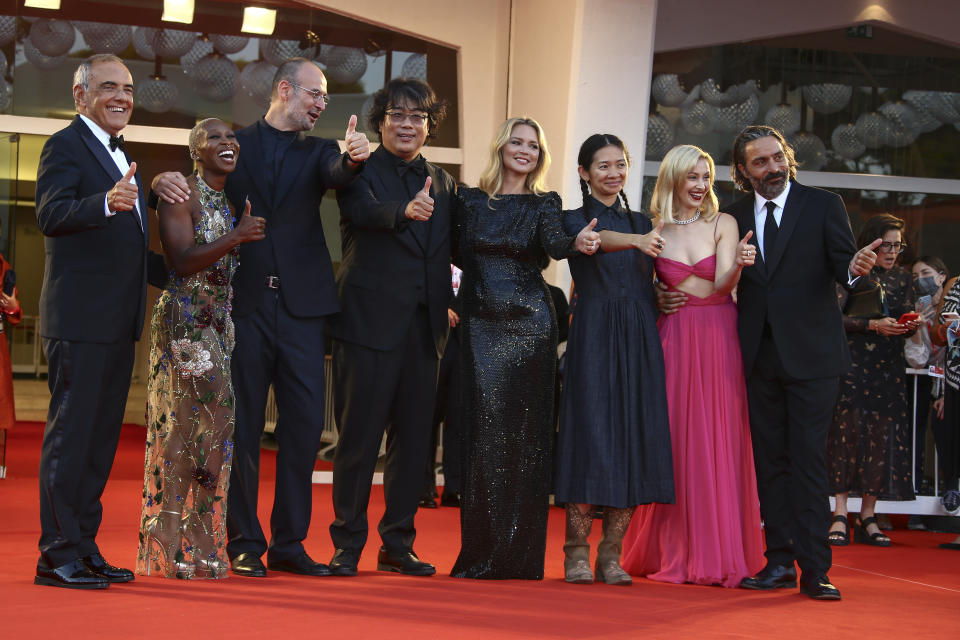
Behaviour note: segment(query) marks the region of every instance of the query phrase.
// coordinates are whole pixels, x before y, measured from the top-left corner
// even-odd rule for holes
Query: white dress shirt
[[[121,175],[125,175],[130,168],[124,153],[119,147],[114,150],[110,150],[110,139],[111,135],[103,129],[96,123],[86,116],[79,114],[81,118],[95,136],[103,145],[107,153],[114,162],[121,173]],[[142,230],[143,225],[138,203],[135,202],[133,212]],[[105,195],[104,204],[105,217],[111,217],[119,213],[110,210],[107,204],[107,198]],[[131,177],[130,182],[136,184],[136,177]]]
[[[764,253],[764,229],[766,218],[768,214],[766,206],[767,202],[775,202],[776,208],[773,215],[778,227],[781,227],[784,206],[791,188],[791,182],[788,180],[786,186],[782,193],[772,200],[768,200],[755,191],[755,234],[757,245],[765,261],[768,260]]]

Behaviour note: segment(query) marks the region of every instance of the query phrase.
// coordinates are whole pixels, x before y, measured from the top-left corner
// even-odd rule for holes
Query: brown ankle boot
[[[613,585],[632,585],[632,577],[620,566],[620,559],[622,548],[622,540],[630,523],[635,507],[617,509],[605,506],[603,518],[603,536],[599,544],[595,568],[597,580]]]
[[[592,516],[590,512],[582,513],[576,504],[567,502],[565,506],[566,510],[566,539],[563,548],[565,556],[564,564],[565,580],[570,583],[583,584],[591,584],[593,580],[593,574],[590,569],[589,560],[589,548],[588,537],[592,527]]]

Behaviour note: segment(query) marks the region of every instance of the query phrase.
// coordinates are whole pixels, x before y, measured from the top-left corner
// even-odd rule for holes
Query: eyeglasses
[[[317,89],[308,89],[298,84],[291,82],[289,84],[297,89],[299,89],[312,96],[314,102],[321,102],[325,105],[328,105],[330,100],[328,95]]]
[[[427,114],[417,113],[405,113],[398,111],[388,111],[384,113],[391,121],[397,124],[402,124],[406,121],[409,121],[411,125],[418,127],[424,126],[429,117]]]
[[[904,242],[898,242],[894,243],[890,242],[883,242],[878,246],[883,252],[890,253],[895,253],[900,254],[907,248],[908,244]]]

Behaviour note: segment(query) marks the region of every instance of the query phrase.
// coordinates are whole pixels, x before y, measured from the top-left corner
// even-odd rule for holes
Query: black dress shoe
[[[437,509],[437,504],[434,497],[427,494],[425,494],[419,499],[418,506],[421,508]]]
[[[105,589],[109,587],[110,583],[108,579],[88,569],[82,559],[77,559],[69,563],[53,568],[47,568],[38,564],[33,584],[78,589]]]
[[[440,504],[446,507],[461,507],[461,495],[457,492],[449,492],[445,491],[442,496]]]
[[[271,570],[283,571],[302,575],[315,576],[331,576],[331,569],[325,564],[314,562],[304,551],[296,557],[279,560],[273,560],[268,557],[267,567]]]
[[[251,552],[246,552],[240,554],[231,560],[231,570],[237,575],[247,577],[266,577],[267,571],[259,556]]]
[[[332,575],[345,577],[356,576],[358,572],[359,553],[353,551],[337,548],[335,553],[329,564],[329,568]]]
[[[825,575],[817,575],[810,579],[805,576],[800,580],[800,591],[815,600],[841,600],[841,595],[838,589],[830,583],[829,578]]]
[[[379,549],[377,570],[384,571],[398,572],[406,575],[423,576],[435,575],[436,571],[435,567],[428,563],[420,561],[412,549],[408,549],[401,551],[388,551],[384,546]]]
[[[796,569],[792,566],[775,565],[769,564],[754,576],[745,578],[741,582],[739,586],[742,588],[754,590],[766,590],[778,588],[795,588],[797,585],[797,578]]]
[[[108,563],[100,553],[96,553],[82,558],[82,561],[87,568],[94,573],[102,576],[112,583],[120,583],[133,581],[135,578],[134,574],[131,570],[114,566]]]

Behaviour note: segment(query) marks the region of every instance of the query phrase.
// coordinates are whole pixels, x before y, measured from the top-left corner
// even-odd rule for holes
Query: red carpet
[[[231,577],[224,581],[190,582],[139,577],[135,582],[95,593],[33,586],[38,534],[37,473],[42,425],[23,423],[8,434],[8,478],[0,482],[0,635],[4,638],[136,638],[140,637],[273,638],[373,638],[740,638],[849,637],[866,638],[956,638],[960,591],[960,552],[936,549],[953,535],[895,530],[893,548],[879,549],[857,544],[835,551],[831,577],[845,596],[842,602],[814,602],[792,590],[760,593],[714,587],[662,584],[639,578],[631,588],[567,585],[562,580],[562,511],[552,508],[547,554],[547,578],[541,582],[495,582],[452,579],[447,576],[459,549],[459,521],[457,509],[420,510],[416,552],[438,566],[439,576],[416,578],[376,572],[376,522],[383,510],[382,487],[375,485],[370,511],[374,525],[358,578],[307,578],[272,572],[266,580]],[[143,428],[125,426],[115,467],[104,497],[105,515],[98,542],[109,561],[130,567],[135,561],[143,446]],[[314,486],[313,527],[305,547],[316,560],[327,561],[333,551],[326,526],[333,520],[329,486]],[[260,507],[261,521],[267,524],[273,496],[262,490]],[[274,455],[264,451],[263,478],[269,480],[274,474]]]

